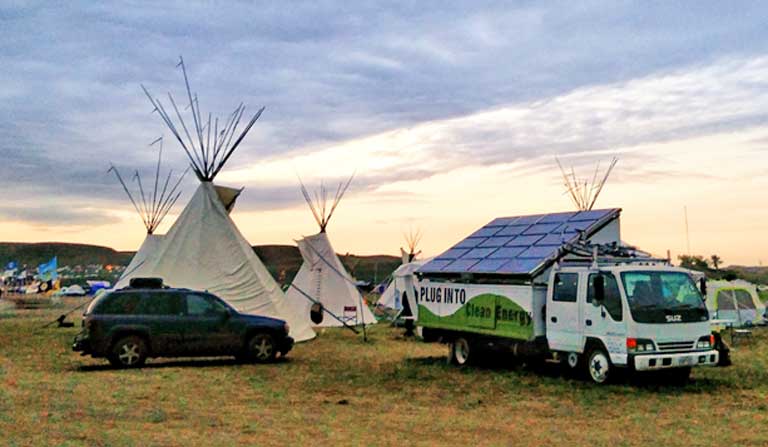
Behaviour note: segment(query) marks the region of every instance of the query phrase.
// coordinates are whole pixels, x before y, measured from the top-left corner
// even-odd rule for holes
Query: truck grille
[[[692,350],[695,345],[695,341],[677,341],[673,342],[657,342],[660,351],[677,351]]]

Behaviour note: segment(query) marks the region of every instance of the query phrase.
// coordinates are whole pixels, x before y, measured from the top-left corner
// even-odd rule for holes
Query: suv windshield
[[[633,271],[620,273],[633,319],[640,323],[662,323],[707,321],[708,314],[701,294],[688,274],[680,272],[660,271]]]

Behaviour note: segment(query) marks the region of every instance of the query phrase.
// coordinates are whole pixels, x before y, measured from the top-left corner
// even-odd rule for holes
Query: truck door
[[[600,339],[605,344],[614,363],[626,364],[626,326],[622,301],[617,279],[612,273],[602,272],[604,280],[604,301],[602,305],[598,305],[594,300],[594,280],[598,273],[592,273],[588,275],[586,299],[582,306],[584,335]]]
[[[546,308],[546,331],[549,348],[554,351],[580,352],[583,348],[580,320],[580,302],[579,298],[580,292],[580,274],[576,271],[565,271],[553,272],[551,277]]]

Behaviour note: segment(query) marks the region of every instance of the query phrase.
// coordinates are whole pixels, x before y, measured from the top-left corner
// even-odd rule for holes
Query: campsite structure
[[[341,182],[336,189],[333,198],[329,198],[329,190],[322,185],[313,196],[299,179],[301,191],[320,230],[317,234],[305,237],[296,242],[304,261],[285,296],[291,308],[300,315],[307,315],[308,323],[310,310],[314,304],[319,303],[326,314],[330,314],[330,318],[323,317],[317,326],[345,326],[368,325],[376,322],[375,318],[365,303],[353,279],[342,264],[332,246],[327,234],[327,227],[336,209],[350,185],[353,175],[345,182]]]
[[[157,251],[163,236],[155,233],[158,228],[177,201],[181,194],[179,187],[187,173],[188,169],[172,184],[173,169],[169,170],[163,182],[160,174],[161,168],[163,145],[163,138],[159,137],[149,145],[153,146],[159,143],[158,158],[154,175],[154,181],[151,188],[145,191],[140,173],[137,169],[132,178],[137,184],[133,194],[116,166],[111,165],[108,172],[113,172],[140,218],[146,229],[146,237],[124,272],[122,276],[129,276],[150,260]]]
[[[208,114],[207,121],[203,122],[197,95],[192,94],[183,60],[179,64],[184,75],[188,104],[194,125],[192,129],[188,128],[172,95],[167,95],[179,122],[174,122],[159,99],[154,97],[142,86],[154,108],[171,131],[188,157],[193,171],[201,183],[190,201],[162,240],[154,257],[136,271],[121,278],[118,287],[127,285],[132,277],[159,277],[171,286],[206,290],[219,296],[241,312],[284,319],[290,325],[290,335],[297,341],[307,340],[316,336],[306,317],[287,305],[285,295],[229,216],[242,190],[215,185],[214,180],[264,110],[260,109],[248,120],[248,124],[238,133],[237,129],[245,113],[245,107],[242,103],[222,122]]]

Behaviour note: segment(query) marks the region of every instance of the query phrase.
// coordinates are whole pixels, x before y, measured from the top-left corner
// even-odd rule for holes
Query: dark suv
[[[209,293],[177,288],[143,288],[130,287],[103,294],[90,304],[84,315],[82,332],[75,337],[72,350],[96,357],[106,357],[113,365],[121,367],[137,367],[142,365],[148,357],[233,356],[239,359],[258,362],[273,362],[278,352],[283,357],[291,350],[294,342],[288,334],[289,328],[285,321],[277,319],[240,313],[219,298]]]

